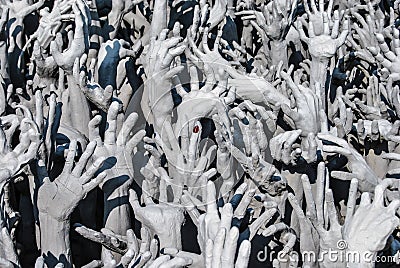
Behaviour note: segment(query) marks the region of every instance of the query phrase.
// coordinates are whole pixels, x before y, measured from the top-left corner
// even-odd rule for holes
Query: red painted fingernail
[[[193,129],[193,131],[194,133],[198,133],[200,129],[199,126],[195,126]]]

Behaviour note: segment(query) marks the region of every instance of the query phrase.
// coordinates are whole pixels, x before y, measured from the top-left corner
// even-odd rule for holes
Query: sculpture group
[[[399,267],[400,256],[400,0],[103,0],[0,0],[0,267],[168,268],[183,267],[206,268],[287,267]]]

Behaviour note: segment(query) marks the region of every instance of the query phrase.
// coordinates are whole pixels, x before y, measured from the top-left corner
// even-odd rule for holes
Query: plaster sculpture
[[[0,267],[168,268],[187,267],[201,268],[292,267],[396,267],[400,264],[400,30],[400,0],[174,0],[0,0]]]

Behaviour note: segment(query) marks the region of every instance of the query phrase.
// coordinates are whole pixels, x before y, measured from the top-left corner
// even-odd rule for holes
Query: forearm
[[[83,134],[88,136],[88,127],[90,120],[90,109],[86,98],[72,75],[67,76],[68,83],[69,103],[68,101],[70,116],[73,127]]]
[[[70,225],[69,220],[65,221],[59,221],[53,218],[45,213],[39,213],[40,229],[40,241],[41,253],[44,257],[46,262],[49,267],[55,267],[59,261],[64,264],[64,267],[71,267],[71,254],[69,238]]]
[[[131,218],[130,211],[130,207],[128,199],[128,190],[120,189],[115,190],[113,194],[104,193],[104,227],[112,231],[117,234],[123,235],[126,234],[126,231],[131,228],[131,224],[130,220]]]
[[[7,54],[7,46],[5,41],[0,41],[0,74],[3,78],[4,79],[9,79],[8,67]]]
[[[273,65],[278,66],[281,60],[283,63],[283,68],[287,68],[288,66],[288,59],[287,48],[287,44],[285,40],[272,40],[270,44],[271,46],[270,55],[272,62]]]
[[[320,92],[322,103],[322,105],[325,111],[325,103],[326,97],[325,88],[325,84],[327,73],[327,71],[329,60],[328,58],[317,58],[313,57],[311,62],[310,75],[310,88],[315,90],[316,89],[315,84],[318,83],[320,84]]]
[[[158,36],[163,29],[167,28],[167,1],[165,0],[155,0],[154,5],[153,14],[153,18],[157,18],[158,19],[153,19],[150,30],[150,37],[154,37]]]
[[[145,117],[149,119],[146,119],[154,124],[154,128],[157,133],[162,133],[163,125],[167,121],[169,121],[172,114],[172,110],[174,105],[171,93],[170,94],[171,84],[165,81],[157,82],[155,81],[159,78],[155,77],[148,80],[144,85],[144,89],[143,98],[148,100],[147,104],[150,114],[145,114]],[[161,76],[165,75],[162,72],[160,75]]]

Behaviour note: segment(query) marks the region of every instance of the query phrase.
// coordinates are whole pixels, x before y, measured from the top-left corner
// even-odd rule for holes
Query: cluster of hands
[[[187,267],[398,267],[400,260],[400,8],[399,0],[173,0],[0,0],[0,267],[164,268]],[[335,250],[335,259],[324,253]],[[316,257],[304,258],[311,251]]]

